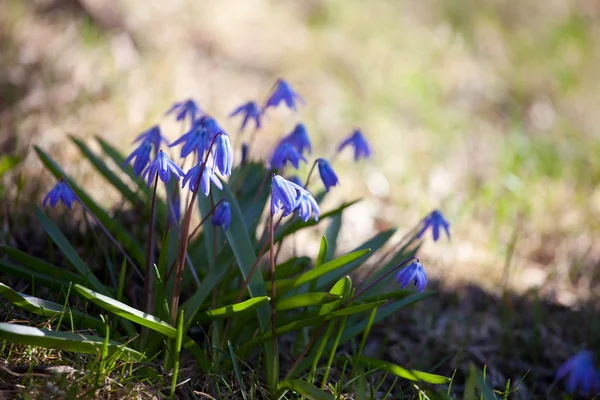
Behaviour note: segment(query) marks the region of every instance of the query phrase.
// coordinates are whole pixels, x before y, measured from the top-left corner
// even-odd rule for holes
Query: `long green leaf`
[[[59,278],[35,271],[14,263],[0,259],[0,270],[12,276],[17,276],[27,280],[36,282],[48,287],[59,288],[67,288],[71,282],[75,283],[80,281],[81,279],[70,281]]]
[[[85,298],[104,309],[128,320],[158,332],[171,339],[176,339],[177,332],[176,328],[164,321],[156,317],[143,312],[123,303],[79,285],[74,285],[75,289]],[[191,339],[185,334],[183,346],[193,354],[199,362],[202,369],[205,370],[209,367],[205,352]]]
[[[370,249],[363,249],[345,255],[322,265],[318,268],[314,268],[297,277],[276,281],[277,293],[284,293],[316,279],[332,271],[339,269],[369,253]],[[266,286],[270,288],[270,282],[268,282]]]
[[[184,330],[187,331],[191,326],[195,320],[197,314],[202,307],[205,300],[210,294],[212,290],[223,278],[227,273],[227,268],[215,268],[211,270],[202,282],[201,286],[181,307],[181,309],[185,310],[185,317]]]
[[[331,217],[331,221],[326,230],[325,236],[326,236],[328,243],[328,249],[325,260],[326,261],[330,260],[334,258],[337,247],[337,240],[339,233],[341,229],[342,219],[342,213]]]
[[[286,389],[291,390],[304,397],[310,400],[334,400],[335,398],[332,394],[321,390],[316,387],[310,383],[303,380],[297,379],[281,381],[279,385],[279,389],[282,390]]]
[[[279,299],[276,303],[276,307],[277,311],[284,311],[296,308],[312,306],[321,306],[341,299],[341,296],[334,294],[326,293],[313,292],[309,293],[305,293]]]
[[[239,303],[233,304],[202,312],[197,315],[196,320],[200,322],[231,317],[237,315],[253,311],[258,307],[269,302],[270,298],[266,296],[256,297]]]
[[[68,182],[70,186],[80,199],[100,221],[116,239],[129,253],[132,258],[140,265],[144,265],[145,259],[145,255],[144,251],[127,230],[113,218],[110,217],[108,213],[94,202],[73,180],[68,177],[60,167],[53,159],[37,146],[34,146],[36,153],[46,168],[58,179],[64,177]]]
[[[75,323],[82,322],[80,323],[87,328],[103,329],[103,322],[84,313],[64,306],[60,304],[41,299],[18,292],[6,285],[0,283],[0,295],[16,306],[29,312],[49,318],[62,314],[71,314]]]
[[[0,339],[15,343],[74,352],[78,353],[95,354],[99,354],[104,344],[104,338],[96,336],[68,332],[54,331],[19,325],[6,323],[0,323]],[[142,354],[119,343],[114,341],[108,341],[108,355],[117,354],[118,358],[133,361],[143,361],[145,358]]]
[[[244,218],[236,200],[231,192],[227,183],[223,182],[223,190],[214,192],[216,202],[224,198],[229,202],[231,210],[231,223],[226,235],[235,257],[241,273],[244,279],[248,277],[256,258],[256,254],[254,248],[244,221]],[[255,271],[250,279],[248,290],[252,297],[258,297],[267,296],[264,282],[260,271]],[[257,309],[260,327],[262,331],[267,330],[270,318],[270,308],[266,305]]]
[[[136,309],[126,304],[99,293],[93,291],[80,285],[76,284],[74,287],[78,293],[88,300],[104,309],[131,321],[156,331],[172,339],[176,338],[176,328],[164,321],[156,317]]]
[[[321,265],[325,262],[327,254],[328,254],[328,241],[326,236],[323,236],[321,240],[320,249],[317,258],[315,262],[315,268],[319,267]]]
[[[98,171],[111,184],[134,206],[143,202],[142,198],[135,192],[130,189],[128,185],[124,183],[118,175],[111,170],[101,158],[97,155],[82,141],[74,136],[69,136],[73,142]]]
[[[362,356],[357,358],[356,361],[361,365],[369,366],[377,368],[381,368],[385,371],[397,376],[403,378],[413,381],[430,383],[431,384],[444,384],[450,382],[450,378],[443,376],[415,370],[407,370],[395,364],[380,360]]]
[[[353,250],[355,252],[364,249],[371,249],[370,253],[365,257],[352,263],[348,263],[341,267],[330,272],[326,275],[320,278],[319,279],[316,286],[317,289],[322,289],[326,288],[344,276],[349,274],[365,262],[383,246],[392,236],[395,232],[395,230],[390,230],[379,233]]]
[[[28,269],[56,278],[60,279],[67,282],[80,283],[82,280],[81,276],[54,265],[41,260],[13,247],[2,245],[0,249],[6,253],[10,258]]]
[[[59,248],[85,281],[89,282],[89,285],[97,291],[104,293],[108,293],[109,291],[98,279],[87,265],[81,258],[64,235],[51,219],[46,216],[37,206],[35,210],[38,219],[48,234]]]

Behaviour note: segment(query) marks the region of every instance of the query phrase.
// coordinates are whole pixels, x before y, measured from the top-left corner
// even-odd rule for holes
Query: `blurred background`
[[[19,177],[38,178],[43,188],[54,183],[30,150],[33,143],[47,150],[106,207],[118,201],[68,139],[70,134],[87,140],[98,134],[129,154],[133,137],[157,122],[171,140],[181,135],[181,127],[163,114],[174,102],[190,97],[221,122],[238,145],[244,139],[238,135],[239,120],[228,120],[228,113],[250,98],[263,102],[278,76],[287,79],[308,102],[296,115],[282,109],[270,112],[266,130],[257,136],[254,157],[267,157],[277,138],[289,132],[298,121],[306,122],[316,156],[332,156],[338,143],[359,126],[373,145],[374,159],[354,164],[349,150],[334,161],[341,181],[330,202],[365,196],[365,200],[349,210],[344,218],[344,249],[352,248],[377,231],[398,225],[400,237],[434,207],[441,210],[452,225],[452,240],[426,241],[421,253],[430,277],[454,297],[475,286],[486,303],[508,302],[505,293],[517,296],[518,301],[542,302],[576,312],[597,309],[599,296],[600,230],[600,111],[600,4],[593,0],[560,0],[507,2],[496,0],[359,1],[189,0],[35,0],[0,0],[0,164],[0,174],[20,158]],[[557,364],[591,337],[584,319],[556,319],[557,334],[549,324],[534,340],[556,339],[562,346],[551,361]],[[429,304],[430,318],[472,322],[472,297],[452,303]],[[501,321],[496,308],[488,309],[474,335],[485,339]],[[481,364],[491,364],[498,349],[483,346],[468,357]],[[3,198],[16,194],[15,175],[4,174]],[[515,374],[536,368],[533,363],[508,366]],[[578,335],[564,333],[569,328],[587,331]],[[537,372],[551,380],[551,369]],[[457,316],[444,308],[456,306]]]

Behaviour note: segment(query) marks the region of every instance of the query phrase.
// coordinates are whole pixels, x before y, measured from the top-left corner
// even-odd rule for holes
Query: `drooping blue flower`
[[[443,216],[438,210],[435,210],[425,218],[423,222],[423,226],[419,232],[416,238],[421,238],[427,229],[431,226],[434,241],[437,241],[440,235],[440,226],[444,229],[447,235],[448,239],[450,239],[449,224]]]
[[[244,130],[249,120],[253,118],[255,125],[256,130],[261,128],[261,118],[262,112],[258,104],[254,101],[250,101],[235,109],[229,116],[230,118],[242,113],[244,117],[240,128],[240,132]]]
[[[296,112],[296,100],[305,105],[305,102],[301,96],[291,88],[291,86],[286,81],[282,79],[278,79],[270,96],[263,108],[265,110],[269,107],[277,107],[283,100],[288,108]]]
[[[271,214],[274,215],[283,209],[283,215],[286,216],[294,212],[297,207],[299,198],[298,194],[299,190],[305,190],[301,187],[292,182],[285,179],[279,175],[273,174],[272,176],[271,199]]]
[[[208,146],[212,145],[213,140],[217,134],[222,133],[226,135],[226,133],[223,129],[217,122],[215,119],[207,115],[203,115],[199,120],[199,124],[206,129],[208,142]]]
[[[144,142],[148,142],[154,145],[156,151],[158,151],[162,142],[167,143],[168,145],[168,141],[162,136],[160,128],[158,125],[154,125],[149,129],[145,131],[136,138],[133,143]]]
[[[233,160],[234,154],[232,148],[229,137],[224,133],[222,133],[216,138],[213,153],[214,167],[224,176],[231,174],[233,165]]]
[[[216,175],[214,175],[212,168],[209,166],[203,168],[202,178],[200,180],[200,188],[206,197],[210,192],[211,182],[215,184],[215,186],[221,189],[223,188],[221,182]],[[203,162],[199,162],[196,166],[192,167],[185,175],[182,181],[182,189],[189,182],[188,187],[192,192],[196,190],[196,185],[198,181],[198,177],[201,169],[202,169]]]
[[[325,159],[321,158],[317,160],[319,173],[327,192],[329,191],[330,187],[335,186],[339,183],[338,177],[328,161]]]
[[[338,147],[338,152],[342,151],[346,146],[350,146],[354,148],[354,160],[357,161],[361,157],[366,159],[370,157],[372,153],[371,149],[369,144],[364,137],[361,131],[357,129],[353,133],[350,137],[343,141]]]
[[[143,141],[127,158],[123,164],[123,168],[127,165],[135,158],[133,166],[134,173],[139,176],[150,161],[150,156],[152,145],[150,141]]]
[[[567,360],[558,370],[556,374],[556,380],[567,377],[567,391],[570,393],[580,393],[587,396],[591,396],[600,392],[600,378],[599,374],[595,369],[593,362],[593,355],[591,351],[582,350]]]
[[[312,154],[312,149],[310,139],[306,128],[304,124],[298,123],[292,132],[282,140],[282,143],[287,143],[292,145],[298,152],[298,153],[303,154],[305,149],[308,149],[308,154]]]
[[[286,178],[288,181],[292,182],[301,187],[304,188],[304,184],[300,179],[299,177],[294,175],[295,176],[293,176]]]
[[[290,162],[297,170],[300,160],[307,162],[306,158],[294,148],[291,144],[283,142],[276,148],[271,159],[270,163],[272,168],[279,169],[283,168],[286,162]]]
[[[420,261],[416,260],[409,265],[401,270],[396,274],[396,278],[399,283],[401,283],[401,288],[404,288],[414,281],[414,285],[417,286],[419,292],[423,292],[426,285],[428,281],[423,266]]]
[[[181,149],[181,158],[184,158],[194,151],[201,159],[209,145],[208,136],[208,132],[202,122],[202,118],[194,121],[190,130],[175,141],[169,146],[172,147],[184,143]]]
[[[181,102],[177,102],[167,111],[165,115],[168,115],[172,113],[176,112],[176,121],[184,121],[187,117],[192,122],[202,113],[196,102],[192,98]]]
[[[308,191],[304,189],[299,189],[298,194],[297,207],[299,216],[301,217],[304,222],[307,222],[313,212],[314,214],[315,221],[318,221],[320,212],[319,207],[316,201],[312,195]]]
[[[227,230],[230,225],[231,221],[231,209],[230,205],[227,201],[223,201],[217,206],[215,210],[211,221],[213,226],[222,226],[224,230]]]
[[[157,173],[161,181],[167,184],[170,180],[172,175],[178,180],[185,175],[184,171],[168,157],[166,153],[160,150],[157,155],[154,161],[149,164],[142,174],[144,180],[148,174],[148,186],[151,185]]]
[[[72,204],[78,201],[78,198],[67,183],[61,179],[61,180],[57,182],[53,189],[49,191],[43,200],[43,205],[45,208],[49,201],[51,208],[55,207],[59,200],[63,202],[68,209],[72,209]]]

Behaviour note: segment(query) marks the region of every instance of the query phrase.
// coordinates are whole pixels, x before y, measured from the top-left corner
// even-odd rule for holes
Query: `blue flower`
[[[284,214],[282,215],[286,216],[294,212],[298,205],[299,194],[297,193],[301,190],[305,190],[302,187],[285,179],[279,175],[273,174],[272,177],[271,200],[271,214],[274,215],[283,210]]]
[[[399,283],[401,283],[401,288],[404,288],[411,283],[414,282],[414,285],[417,286],[419,292],[423,292],[426,285],[428,281],[422,264],[417,260],[401,270],[396,274],[396,278]]]
[[[300,153],[290,144],[284,142],[279,145],[275,150],[271,159],[271,167],[277,169],[283,168],[288,161],[297,169],[299,165],[300,160],[307,162],[306,158]]]
[[[134,173],[139,176],[150,161],[150,156],[152,145],[150,141],[143,141],[127,158],[123,164],[123,168],[128,164],[135,158],[133,166]]]
[[[170,145],[172,147],[184,142],[184,144],[181,149],[181,159],[186,157],[195,150],[199,157],[202,158],[209,144],[208,139],[208,134],[207,130],[203,124],[201,119],[194,121],[190,130]]]
[[[215,119],[207,115],[203,115],[199,120],[199,124],[206,129],[208,141],[208,145],[210,145],[217,134],[221,133],[226,134],[222,127],[219,125]]]
[[[283,178],[279,175],[273,174],[272,178],[271,199],[271,213],[274,215],[283,210],[283,216],[286,216],[298,209],[300,217],[306,222],[314,211],[315,216],[315,220],[318,220],[319,214],[319,208],[317,202],[311,194],[301,186]]]
[[[231,209],[230,204],[226,201],[224,201],[219,204],[215,210],[211,221],[213,226],[218,226],[218,225],[222,226],[224,230],[227,230],[230,225],[231,221]]]
[[[593,363],[593,354],[589,351],[580,351],[565,362],[558,370],[556,374],[556,379],[561,379],[567,376],[567,391],[570,393],[581,392],[582,394],[590,396],[596,394],[600,391],[600,378],[599,374],[595,369]]]
[[[51,191],[47,193],[43,200],[43,206],[45,207],[49,201],[51,208],[55,207],[59,200],[62,201],[70,210],[72,207],[72,203],[77,202],[78,198],[67,183],[61,179],[54,187]]]
[[[298,192],[297,207],[299,216],[303,219],[304,222],[307,222],[311,215],[314,210],[315,216],[315,221],[318,221],[320,211],[317,203],[313,196],[308,191],[304,189],[300,189]]]
[[[148,186],[151,185],[157,173],[161,181],[169,183],[172,173],[177,180],[178,180],[185,175],[182,169],[167,156],[167,154],[160,150],[157,155],[154,161],[149,164],[142,174],[142,178],[146,179],[146,175],[148,175]]]
[[[329,191],[330,187],[335,186],[339,183],[338,178],[330,164],[326,159],[321,158],[317,160],[319,173],[327,192]]]
[[[135,139],[133,143],[143,142],[148,142],[154,145],[157,152],[160,147],[161,143],[164,142],[168,144],[168,141],[162,136],[161,131],[158,125],[156,125],[141,134]]]
[[[300,178],[296,176],[293,176],[286,178],[288,181],[292,182],[301,187],[304,188],[304,183],[299,179]]]
[[[350,146],[354,148],[354,160],[357,161],[361,157],[365,158],[365,159],[370,157],[372,152],[369,144],[364,137],[360,130],[355,130],[351,136],[340,144],[338,148],[338,152],[342,151],[346,146]]]
[[[213,155],[214,165],[219,172],[223,175],[230,175],[232,171],[233,163],[233,151],[229,137],[225,133],[221,133],[216,139],[213,151]]]
[[[203,169],[202,179],[200,181],[200,187],[204,195],[206,196],[210,193],[211,181],[220,189],[222,189],[222,184],[220,180],[214,174],[211,168],[208,166]],[[189,182],[188,188],[193,192],[196,190],[196,185],[198,181],[198,176],[202,167],[203,162],[199,162],[198,164],[190,169],[185,176],[182,181],[182,188]]]
[[[257,103],[253,101],[249,101],[235,109],[229,116],[230,118],[235,116],[239,114],[245,115],[240,128],[240,132],[244,130],[246,125],[250,119],[254,120],[256,129],[261,129],[261,122],[260,120],[262,111],[261,110]]]
[[[305,149],[308,149],[308,154],[312,154],[312,149],[310,139],[306,128],[304,124],[298,123],[292,132],[282,140],[282,143],[286,143],[290,144],[301,154],[303,154]]]
[[[297,99],[300,103],[306,104],[302,98],[299,94],[295,92],[287,82],[282,79],[278,79],[271,94],[264,107],[265,111],[268,107],[276,107],[283,101],[286,103],[287,107],[296,112],[296,103]]]
[[[198,106],[194,100],[188,98],[188,100],[181,102],[176,103],[167,111],[165,115],[177,112],[176,119],[178,121],[183,121],[188,117],[192,123],[201,112],[200,108]]]
[[[426,217],[423,222],[423,226],[419,233],[418,232],[417,238],[421,238],[422,236],[429,227],[431,227],[434,241],[437,241],[440,235],[440,226],[444,229],[447,235],[448,239],[450,239],[449,224],[438,210],[434,210],[431,214]]]

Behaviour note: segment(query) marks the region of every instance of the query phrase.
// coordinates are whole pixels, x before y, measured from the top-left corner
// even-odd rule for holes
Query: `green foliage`
[[[342,213],[356,202],[349,202],[322,213],[319,221],[304,222],[298,217],[290,217],[274,230],[275,248],[300,231],[322,223],[328,225],[315,261],[303,256],[293,257],[278,264],[275,271],[275,297],[271,296],[272,282],[262,257],[270,251],[267,237],[257,234],[269,196],[269,190],[263,186],[264,166],[250,163],[236,167],[229,181],[223,183],[223,190],[212,189],[212,199],[200,196],[198,206],[201,216],[210,218],[211,208],[223,198],[231,207],[231,226],[224,232],[205,225],[189,243],[181,292],[174,294],[173,285],[181,232],[178,227],[167,223],[165,201],[158,198],[156,220],[163,239],[157,240],[159,255],[154,268],[153,307],[140,309],[139,300],[126,289],[132,285],[142,285],[122,254],[104,261],[117,271],[118,281],[103,282],[48,215],[37,208],[36,214],[52,243],[66,257],[66,265],[54,265],[8,246],[1,247],[8,259],[0,259],[0,271],[29,280],[37,285],[59,288],[60,295],[50,301],[17,292],[0,283],[0,295],[25,311],[61,322],[54,331],[4,324],[0,328],[0,337],[12,342],[98,355],[99,370],[107,371],[106,360],[113,356],[132,361],[162,358],[166,371],[171,372],[170,397],[174,397],[180,368],[180,354],[185,350],[193,355],[201,371],[208,374],[215,369],[233,371],[244,398],[250,397],[242,367],[248,363],[258,364],[275,383],[268,386],[273,395],[291,393],[310,399],[334,399],[344,387],[328,383],[330,371],[342,361],[346,379],[364,390],[365,368],[396,376],[402,380],[444,385],[450,379],[361,356],[370,328],[399,310],[425,298],[432,293],[417,294],[406,290],[386,293],[378,278],[395,271],[396,265],[414,254],[416,246],[412,237],[362,287],[359,296],[350,275],[387,244],[396,230],[378,233],[348,253],[336,258],[337,238],[341,228]],[[41,149],[35,149],[47,169],[56,177],[66,179],[84,205],[116,239],[139,267],[145,264],[143,245],[147,239],[126,228],[96,203]],[[72,142],[132,207],[147,210],[152,194],[127,165],[123,174],[114,170],[84,142],[73,137]],[[279,341],[283,335],[296,335],[295,363],[293,367],[285,365],[285,379],[279,380],[278,368],[280,356]],[[336,359],[337,351],[363,332],[359,352],[348,360]],[[107,143],[98,139],[104,155],[120,166],[125,158]],[[99,335],[82,335],[62,331],[65,321],[71,322],[70,328],[89,329]],[[74,297],[87,306],[85,310],[63,306],[55,301],[71,304]],[[200,287],[191,283],[190,265],[200,278]],[[138,214],[142,226],[151,218],[145,211]],[[136,183],[134,189],[121,177],[125,173]],[[200,328],[205,336],[198,338],[192,334],[194,328]],[[272,305],[277,317],[272,331]],[[176,294],[181,296],[181,302],[172,302]],[[321,202],[325,196],[324,192],[315,197]],[[139,369],[142,375],[155,373]],[[302,373],[310,367],[308,378]],[[263,356],[254,360],[257,351]]]

